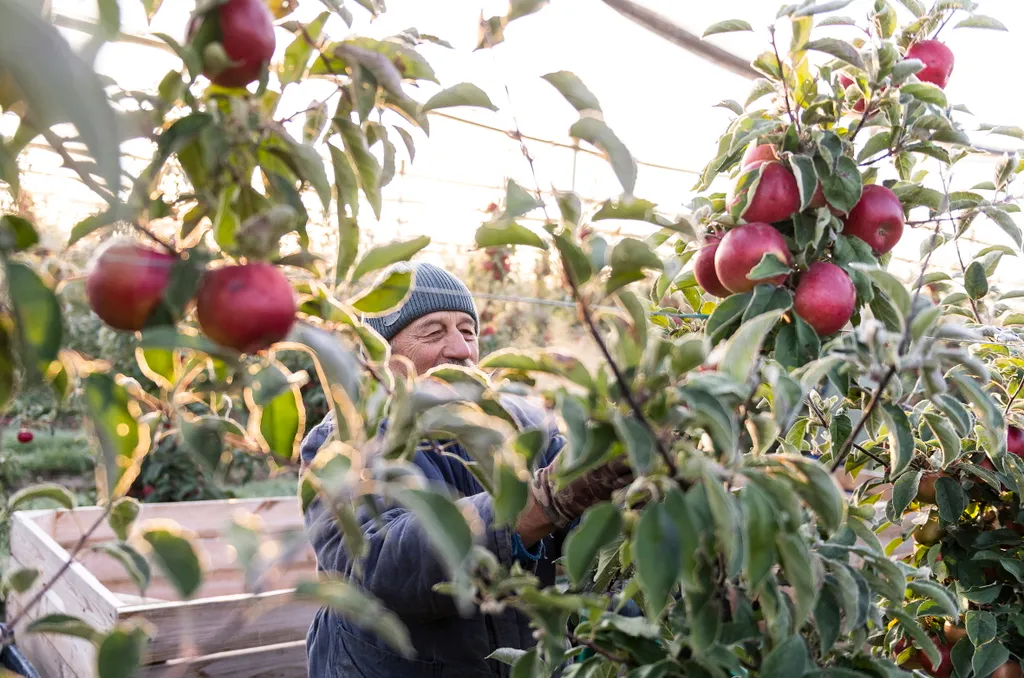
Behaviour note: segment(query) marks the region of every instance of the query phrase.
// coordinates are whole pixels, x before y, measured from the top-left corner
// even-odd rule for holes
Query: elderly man
[[[446,676],[508,676],[508,667],[485,657],[500,647],[527,648],[534,644],[527,617],[510,608],[495,616],[478,613],[463,619],[451,598],[432,589],[447,576],[415,516],[400,506],[388,505],[379,521],[364,510],[357,516],[368,547],[362,585],[399,616],[409,629],[417,657],[409,660],[397,654],[381,640],[327,609],[319,610],[309,632],[307,646],[310,678],[361,676],[379,678],[422,678]],[[521,399],[508,397],[503,403],[522,428],[539,428],[548,432],[548,446],[538,461],[528,503],[513,528],[495,526],[491,498],[461,462],[427,448],[417,452],[413,461],[430,483],[443,483],[464,502],[469,502],[486,525],[482,542],[505,566],[517,560],[547,584],[554,583],[555,564],[566,530],[589,506],[605,500],[631,480],[628,466],[620,462],[604,466],[557,491],[549,467],[566,442],[543,411]],[[473,365],[478,359],[478,318],[471,294],[461,280],[434,265],[414,264],[413,292],[396,312],[366,321],[390,343],[394,355],[405,356],[420,374],[443,364]],[[317,500],[307,511],[306,522],[321,571],[350,575],[354,568],[331,516]],[[308,465],[334,429],[330,418],[311,430],[301,447],[302,461]],[[468,460],[464,449],[448,446],[447,451]]]

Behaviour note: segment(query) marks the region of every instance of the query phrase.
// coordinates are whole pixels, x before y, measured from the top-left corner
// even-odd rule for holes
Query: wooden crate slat
[[[228,569],[220,571],[204,573],[204,579],[194,599],[200,599],[245,594],[241,574],[238,570]],[[286,570],[268,580],[274,590],[294,588],[300,581],[315,579],[317,575],[313,565]],[[180,601],[180,596],[170,583],[161,578],[155,578],[147,590],[147,597],[163,601]],[[124,594],[138,594],[134,581],[123,580],[103,583],[120,598]]]
[[[102,629],[111,629],[115,621],[120,601],[102,585],[98,579],[77,561],[73,563],[50,590],[63,600],[69,614],[74,614]],[[16,512],[13,516],[11,530],[11,556],[40,570],[40,576],[31,590],[22,596],[27,600],[46,582],[50,581],[69,558],[68,552],[43,531],[36,522]]]
[[[214,537],[220,534],[236,513],[250,513],[260,516],[266,531],[272,534],[287,530],[299,530],[303,527],[297,497],[217,500],[190,502],[142,504],[138,521],[160,518],[172,519],[184,528],[194,532],[201,537]],[[48,512],[50,524],[44,528],[61,545],[68,546],[76,542],[103,510],[99,507],[87,507],[78,509]],[[107,541],[116,537],[105,522],[91,537],[89,541]],[[39,515],[44,512],[31,512]]]
[[[238,650],[204,656],[192,660],[187,671],[183,674],[183,678],[204,678],[216,676],[218,678],[307,678],[306,664],[305,641],[295,641],[246,650]],[[180,659],[161,664],[154,664],[143,669],[139,674],[140,678],[159,678],[168,674],[178,676],[172,667],[178,667],[188,660]]]
[[[189,639],[201,643],[205,652],[212,653],[304,639],[319,604],[290,601],[291,591],[274,591],[256,597],[256,604],[251,596],[240,595],[201,599],[195,601],[126,607],[121,609],[121,619],[141,617],[155,625],[157,630],[147,652],[147,662],[166,661],[184,655]],[[218,644],[211,645],[212,640],[230,623],[238,629],[233,633],[228,635]],[[252,612],[243,626],[238,615],[251,608]]]

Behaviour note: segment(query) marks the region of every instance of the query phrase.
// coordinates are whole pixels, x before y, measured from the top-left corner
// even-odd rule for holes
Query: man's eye
[[[462,333],[466,339],[475,341],[477,337],[475,332],[471,330],[463,330]]]

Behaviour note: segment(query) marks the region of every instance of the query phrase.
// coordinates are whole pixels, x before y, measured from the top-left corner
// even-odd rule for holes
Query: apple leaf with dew
[[[1010,290],[1001,289],[996,269],[1018,250],[967,252],[958,276],[935,277],[931,251],[957,247],[957,240],[987,218],[1020,243],[1013,216],[1020,163],[1002,160],[989,185],[948,188],[934,179],[972,145],[941,88],[919,76],[929,65],[908,53],[963,8],[940,2],[930,13],[910,2],[911,22],[880,1],[856,43],[823,34],[841,1],[784,6],[777,19],[793,27],[789,48],[772,39],[752,64],[763,76],[728,125],[684,215],[631,195],[643,185],[635,159],[582,79],[563,70],[545,78],[570,104],[559,112],[570,135],[603,154],[626,195],[609,196],[590,214],[580,196],[509,181],[477,235],[499,270],[510,248],[531,248],[555,269],[597,359],[585,363],[547,349],[497,354],[477,368],[450,365],[423,377],[392,370],[387,342],[360,321],[360,312],[385,313],[406,294],[409,276],[387,277],[367,292],[366,275],[419,255],[427,237],[361,248],[359,201],[381,216],[398,146],[413,152],[416,130],[430,128],[412,85],[438,79],[419,47],[432,39],[413,30],[378,40],[345,32],[347,9],[336,3],[309,24],[282,14],[276,31],[294,36],[281,61],[242,74],[254,91],[209,85],[196,73],[254,66],[232,48],[223,19],[241,0],[202,4],[207,19],[175,49],[183,60],[138,107],[156,136],[152,159],[123,192],[110,190],[69,152],[65,161],[108,205],[72,230],[76,248],[94,247],[118,221],[172,259],[166,282],[131,290],[171,312],[143,314],[138,355],[151,386],[120,375],[135,366],[109,365],[73,349],[63,301],[73,288],[62,270],[45,269],[31,223],[4,221],[0,239],[10,317],[0,324],[0,384],[15,389],[15,366],[24,367],[24,384],[81,392],[101,463],[99,480],[116,535],[142,534],[141,548],[185,597],[202,591],[203,542],[175,525],[132,527],[135,515],[122,496],[154,447],[171,445],[202,460],[204,478],[227,475],[224,459],[251,452],[291,464],[303,426],[294,392],[306,381],[321,385],[336,431],[301,476],[301,506],[326,505],[358,576],[298,588],[300,598],[319,602],[404,653],[412,646],[408,629],[374,597],[365,558],[372,550],[356,516],[402,511],[423,531],[436,569],[429,593],[462,612],[530,619],[535,647],[488,648],[517,675],[777,675],[894,673],[904,651],[936,672],[1008,673],[1024,649],[1017,622],[1024,594],[1020,539],[1024,464],[1017,455],[1021,374]],[[454,437],[466,452],[465,465],[501,524],[515,522],[548,439],[546,431],[518,428],[511,396],[542,395],[566,441],[552,474],[569,483],[615,459],[632,467],[633,481],[582,513],[560,543],[574,587],[567,591],[483,547],[488,514],[431,486],[413,463],[424,438]],[[9,111],[73,111],[77,102],[107,101],[99,79],[80,77],[73,88],[25,41],[12,74],[28,104]],[[246,579],[269,591],[293,550],[251,516],[237,516],[229,532]],[[140,661],[150,627],[140,624],[96,631],[104,665]],[[886,267],[907,220],[934,237],[908,277]],[[104,177],[116,142],[97,144],[116,125],[110,110],[85,104],[99,116],[87,130],[71,115]],[[517,1],[481,23],[481,49],[504,41],[507,27],[546,3]],[[494,105],[472,85],[445,83],[425,105]],[[306,110],[284,110],[312,77],[331,81],[330,126],[322,130],[323,91],[310,92]],[[594,226],[605,219],[626,219],[649,232],[610,244]],[[332,252],[310,251],[312,210],[326,211]],[[139,559],[122,544],[110,550],[132,581],[145,581]],[[968,632],[944,657],[937,638],[947,622]],[[42,486],[19,497],[70,503],[74,495]],[[205,644],[240,630],[233,624],[197,640],[197,657],[213,653]],[[18,139],[63,116],[18,120]],[[18,16],[37,35],[63,42],[56,28]],[[305,374],[278,366],[294,351],[309,359]],[[562,218],[536,230],[524,217],[542,210]],[[6,185],[18,185],[17,164],[0,163]],[[376,455],[370,442],[385,415],[389,426]],[[860,96],[839,92],[842,72],[856,83]],[[510,42],[530,35],[526,21],[506,33]],[[2,7],[0,32],[20,11]],[[697,233],[722,233],[720,242],[700,242]],[[985,23],[977,14],[962,19],[965,29]],[[376,16],[381,3],[358,3]],[[46,143],[63,145],[49,126]]]

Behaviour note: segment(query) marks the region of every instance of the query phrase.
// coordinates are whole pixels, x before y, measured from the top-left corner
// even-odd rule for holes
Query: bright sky
[[[355,2],[348,2],[356,19],[352,32],[381,38],[410,26],[449,40],[456,50],[426,45],[421,48],[445,86],[467,81],[483,87],[500,110],[450,109],[453,114],[509,130],[516,120],[524,134],[565,142],[576,113],[539,75],[558,70],[574,71],[599,98],[607,121],[639,160],[697,171],[713,154],[717,140],[733,113],[713,105],[726,97],[744,101],[751,83],[649,33],[596,0],[554,0],[541,13],[513,22],[506,32],[506,42],[494,49],[474,52],[479,16],[505,13],[507,0],[388,0],[388,12],[375,22]],[[487,203],[499,197],[504,177],[513,177],[528,187],[534,184],[517,144],[502,135],[434,117],[430,140],[418,132],[416,162],[387,188],[383,223],[372,226],[379,240],[425,232],[443,243],[470,243]],[[983,0],[980,12],[1000,18],[1011,32],[946,28],[942,37],[956,54],[956,67],[946,93],[952,102],[966,102],[977,117],[964,119],[969,129],[977,122],[1024,126],[1021,113],[1024,95],[1007,72],[1015,67],[1024,30],[1024,4],[1018,0]],[[707,25],[728,18],[745,18],[757,32],[715,36],[713,42],[749,59],[768,47],[767,25],[773,21],[779,3],[768,0],[720,0],[712,3],[646,0],[642,3],[699,34]],[[585,196],[603,198],[621,191],[606,163],[581,154],[574,176],[572,152],[530,143],[542,188],[575,189]],[[149,88],[178,61],[173,55],[140,46],[119,44],[105,47],[96,66],[129,88]],[[693,175],[640,166],[636,195],[654,200],[671,211],[690,198]],[[125,30],[132,32],[162,31],[181,38],[192,2],[168,0],[147,29],[139,0],[121,0]],[[300,110],[323,91],[319,84],[288,88],[281,112]],[[959,170],[955,183],[964,189],[991,176],[991,162],[986,159]],[[94,0],[54,0],[54,12],[83,18],[94,15]],[[918,233],[910,233],[897,252],[908,261],[918,261]],[[838,13],[862,19],[871,8],[871,0],[858,0]],[[297,16],[307,20],[323,10],[318,0],[301,0]],[[334,16],[324,31],[333,38],[345,37],[350,30]],[[816,35],[851,36],[852,27],[816,28]],[[986,137],[985,144],[1010,148],[1020,145],[1010,138]],[[1001,232],[985,228],[983,239],[989,242],[1009,242]],[[438,89],[429,84],[413,95],[423,102]],[[1024,272],[1017,274],[1004,264],[1007,281],[1024,281]],[[291,38],[282,31],[278,41],[278,59]],[[950,258],[937,256],[938,265],[952,265]],[[893,2],[904,20],[909,16],[898,2]],[[67,32],[74,42],[83,35]]]

